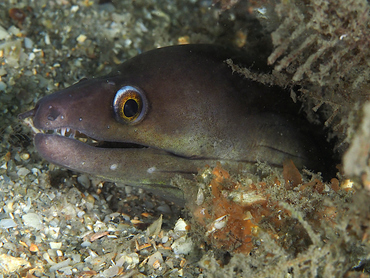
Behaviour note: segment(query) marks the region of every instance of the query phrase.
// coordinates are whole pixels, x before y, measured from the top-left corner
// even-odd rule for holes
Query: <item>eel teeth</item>
[[[75,138],[76,134],[76,131],[74,130],[73,129],[69,135],[69,138]],[[69,131],[69,128],[68,129]]]
[[[55,134],[74,139],[76,139],[84,143],[92,144],[93,145],[98,145],[99,143],[99,141],[95,140],[76,130],[68,127],[62,127],[60,128],[54,129],[53,132]]]
[[[71,138],[75,138],[76,134],[77,131],[72,129],[68,127],[62,127],[64,128],[59,128],[54,130],[54,134],[55,133],[59,135]]]

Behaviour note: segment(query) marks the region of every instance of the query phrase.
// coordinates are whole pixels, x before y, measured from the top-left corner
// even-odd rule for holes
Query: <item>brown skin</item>
[[[45,159],[53,163],[81,172],[86,172],[113,181],[146,188],[166,197],[180,202],[182,198],[181,192],[169,186],[170,180],[177,173],[191,177],[200,167],[220,161],[235,169],[261,161],[280,167],[285,159],[292,159],[298,168],[306,167],[312,169],[318,169],[319,148],[302,129],[304,125],[297,115],[297,110],[288,95],[276,89],[245,79],[232,71],[224,62],[227,58],[258,71],[264,70],[244,54],[231,52],[221,47],[209,45],[186,45],[169,47],[153,50],[137,56],[122,64],[119,69],[104,77],[82,81],[72,86],[41,99],[34,109],[21,115],[21,118],[32,116],[35,127],[44,130],[51,130],[67,127],[85,134],[97,140],[113,142],[128,142],[142,145],[150,148],[100,148],[89,146],[76,140],[56,135],[37,134],[35,140],[36,148]],[[117,91],[124,85],[136,86],[144,92],[148,102],[147,112],[142,121],[132,126],[116,121],[112,103]]]

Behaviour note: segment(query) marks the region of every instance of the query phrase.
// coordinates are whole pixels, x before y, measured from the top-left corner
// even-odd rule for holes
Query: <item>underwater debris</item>
[[[1,254],[0,257],[0,273],[3,274],[8,275],[16,272],[23,268],[26,268],[31,266],[31,265],[26,259],[19,257],[15,257],[5,254]]]
[[[17,8],[13,8],[9,10],[9,17],[20,24],[25,20],[26,16],[25,12],[21,9]]]
[[[214,168],[207,167],[198,174],[198,194],[188,194],[188,208],[193,217],[191,228],[193,238],[203,250],[213,250],[212,254],[206,251],[198,264],[215,277],[233,276],[274,277],[342,277],[369,268],[368,255],[370,251],[367,245],[369,240],[370,228],[366,219],[370,219],[370,209],[366,204],[370,193],[360,193],[348,186],[348,180],[340,180],[333,178],[330,183],[324,183],[319,176],[304,170],[302,175],[291,162],[287,161],[284,165],[283,176],[272,170],[268,176],[261,181],[252,175],[233,177],[219,164]],[[201,190],[204,198],[198,198]]]
[[[345,174],[349,176],[355,176],[359,177],[362,176],[363,182],[366,187],[370,190],[370,182],[368,181],[370,178],[370,167],[369,163],[370,143],[370,103],[366,103],[363,107],[363,115],[362,122],[355,135],[351,143],[350,147],[345,154],[343,158],[343,165]]]
[[[321,202],[327,198],[332,199],[337,198],[342,191],[338,185],[338,180],[334,179],[330,185],[325,184],[317,177],[313,176],[310,181],[305,181],[292,161],[287,161],[284,165],[283,175],[285,180],[281,181],[277,177],[268,181],[255,182],[232,178],[226,170],[219,163],[211,172],[208,167],[200,176],[207,181],[210,176],[214,176],[201,191],[204,196],[204,202],[199,202],[198,196],[189,205],[190,210],[194,217],[196,224],[204,230],[204,240],[217,249],[230,252],[231,254],[242,253],[247,254],[260,248],[263,244],[266,234],[283,250],[288,254],[295,255],[309,249],[312,244],[317,247],[321,246],[325,240],[316,231],[324,222],[332,228],[336,227],[335,217],[342,209],[337,207],[331,202]],[[316,201],[309,200],[313,195]]]
[[[351,68],[358,66],[363,67],[367,65],[368,51],[370,45],[369,20],[369,6],[367,0],[337,1],[310,0],[308,4],[303,4],[299,1],[283,1],[275,6],[275,10],[279,17],[284,20],[276,31],[272,33],[272,39],[275,49],[268,59],[268,64],[275,64],[275,70],[280,71],[287,68],[292,64],[296,66],[293,73],[292,81],[300,81],[305,74],[313,83],[317,83],[321,86],[326,86],[328,80],[340,83],[342,77],[347,77]],[[357,86],[359,82],[358,78],[352,80],[352,85]],[[367,81],[370,71],[367,69]],[[356,59],[349,59],[351,56]],[[301,63],[302,59],[306,62]]]
[[[274,69],[273,75],[283,83],[288,87],[300,89],[299,99],[304,101],[307,114],[317,121],[317,112],[320,107],[320,115],[325,122],[325,126],[330,127],[333,131],[332,137],[337,136],[339,140],[336,146],[340,152],[344,150],[353,135],[353,131],[357,126],[359,114],[351,116],[353,106],[357,103],[363,104],[364,100],[368,98],[370,74],[370,17],[369,13],[370,7],[369,2],[365,0],[332,0],[326,1],[318,0],[294,1],[282,1],[274,6],[274,9],[268,9],[265,24],[271,26],[271,21],[277,24],[271,36],[274,49],[268,58],[268,64],[273,65]],[[277,16],[281,20],[276,20]]]

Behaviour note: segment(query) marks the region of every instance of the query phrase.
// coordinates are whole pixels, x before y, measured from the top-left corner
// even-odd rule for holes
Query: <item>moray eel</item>
[[[239,170],[248,165],[252,165],[259,161],[280,167],[285,159],[292,159],[298,168],[317,169],[320,150],[305,128],[306,124],[298,114],[298,109],[288,95],[275,88],[254,82],[234,73],[224,61],[228,58],[257,72],[266,71],[265,66],[246,54],[232,51],[216,45],[183,45],[166,47],[146,52],[128,60],[107,76],[82,80],[70,87],[42,98],[33,109],[20,115],[20,118],[33,117],[33,125],[42,132],[35,135],[35,146],[42,157],[51,162],[76,171],[91,174],[121,184],[143,187],[180,204],[183,200],[182,191],[171,186],[171,180],[177,173],[190,178],[202,167],[220,162],[230,168]],[[88,137],[87,142],[81,142],[74,137]]]

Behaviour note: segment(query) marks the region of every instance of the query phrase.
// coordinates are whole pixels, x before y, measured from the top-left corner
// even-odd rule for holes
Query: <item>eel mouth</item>
[[[73,129],[69,127],[61,127],[54,129],[47,129],[39,128],[35,127],[34,122],[32,119],[36,114],[36,113],[39,108],[39,104],[36,104],[35,108],[20,114],[18,116],[19,119],[22,120],[31,128],[35,135],[38,134],[45,134],[59,136],[74,139],[93,147],[106,148],[123,148],[121,149],[135,148],[139,149],[146,148],[150,148],[144,145],[128,142],[114,142],[101,140],[97,140],[78,130]]]
[[[150,148],[144,145],[134,143],[126,142],[114,142],[101,140],[97,140],[80,131],[67,127],[56,128],[52,130],[46,129],[40,129],[35,127],[32,118],[23,118],[24,122],[31,128],[35,135],[38,134],[42,135],[42,134],[55,136],[73,139],[80,142],[92,147],[103,148],[118,148],[125,149],[134,148],[139,149]],[[20,117],[22,120],[21,116]]]
[[[136,149],[148,148],[148,146],[146,146],[134,143],[124,142],[114,142],[101,140],[97,140],[77,130],[75,130],[71,128],[65,127],[67,128],[60,128],[53,130],[47,130],[41,133],[48,134],[52,134],[52,135],[65,137],[77,140],[83,143],[93,147],[104,148],[120,148],[124,149],[131,148],[138,148]]]

